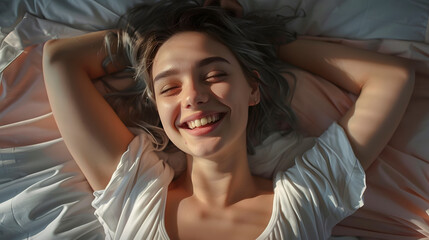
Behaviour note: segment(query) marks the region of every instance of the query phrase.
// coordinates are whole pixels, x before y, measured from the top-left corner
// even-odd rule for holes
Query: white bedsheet
[[[70,156],[55,126],[44,89],[41,71],[41,44],[33,48],[28,46],[40,44],[49,39],[71,36],[89,31],[112,28],[120,15],[139,0],[101,0],[97,1],[81,0],[8,0],[0,2],[0,77],[3,90],[0,93],[0,239],[100,239],[104,236],[99,224],[95,219],[90,203],[92,194],[80,171]],[[317,35],[332,37],[371,39],[400,39],[423,43],[428,41],[428,28],[429,2],[425,0],[290,0],[286,1],[262,0],[241,0],[245,12],[256,10],[266,10],[275,14],[288,13],[293,9],[302,8],[308,17],[295,20],[291,27],[301,34]],[[408,57],[427,60],[429,53],[407,49],[398,49],[399,53],[423,54]],[[16,64],[14,72],[4,70],[12,64]],[[398,53],[390,48],[385,53],[394,54]]]
[[[278,1],[254,0],[250,1],[242,0],[241,3],[246,11],[266,11],[271,14],[289,15],[295,12],[299,15],[306,16],[298,19],[292,23],[290,27],[299,34],[357,39],[393,39],[423,42],[429,43],[429,32],[427,27],[429,19],[429,4],[427,0],[286,0]]]
[[[300,34],[359,39],[398,39],[422,42],[429,42],[429,31],[427,27],[429,19],[429,4],[426,0],[303,0],[238,0],[242,5],[245,12],[258,11],[274,14],[289,15],[294,12],[300,13],[305,12],[306,17],[296,20],[291,27]],[[64,24],[77,29],[92,31],[114,27],[117,20],[128,8],[142,2],[151,3],[159,0],[60,0],[2,0],[0,4],[0,33],[6,34],[14,29],[26,12],[45,19]]]

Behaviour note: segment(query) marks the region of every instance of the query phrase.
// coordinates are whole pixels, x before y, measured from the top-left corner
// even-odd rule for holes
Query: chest
[[[190,198],[181,199],[169,198],[165,210],[165,226],[170,239],[226,239],[257,239],[267,227],[272,216],[273,202],[274,194],[257,197],[253,199],[249,199],[234,205],[227,208],[206,207],[200,204],[196,203]]]

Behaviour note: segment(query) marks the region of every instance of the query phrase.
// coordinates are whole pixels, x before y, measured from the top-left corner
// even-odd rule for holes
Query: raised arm
[[[367,169],[380,153],[394,133],[404,113],[413,90],[414,82],[414,73],[409,63],[399,58],[325,42],[306,40],[297,40],[289,44],[279,47],[279,58],[303,69],[318,75],[332,82],[341,88],[359,96],[354,106],[339,120],[339,124],[344,128],[353,149],[362,166]]]
[[[105,75],[102,65],[102,61],[107,55],[103,41],[106,32],[103,31],[67,39],[52,40],[47,42],[44,47],[43,58],[43,69],[45,82],[49,100],[53,113],[61,134],[69,150],[94,190],[102,189],[106,186],[118,163],[122,154],[126,149],[133,136],[123,123],[94,86],[92,80]],[[108,69],[111,73],[120,69],[111,65]]]

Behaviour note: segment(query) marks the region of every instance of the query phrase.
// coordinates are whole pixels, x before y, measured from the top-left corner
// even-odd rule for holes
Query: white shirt
[[[365,177],[364,172],[353,152],[349,142],[342,128],[334,122],[325,133],[318,138],[308,138],[299,140],[293,134],[283,137],[278,134],[270,136],[257,150],[257,154],[248,159],[255,174],[268,176],[273,174],[274,196],[272,216],[266,228],[257,239],[327,239],[331,234],[331,230],[334,225],[363,205],[362,197],[365,187]],[[184,156],[181,152],[174,155],[168,155],[162,152],[155,152],[147,135],[141,134],[132,141],[123,156],[106,189],[95,192],[95,199],[92,204],[96,209],[95,214],[105,229],[106,239],[169,239],[164,224],[164,214],[169,182],[173,180],[175,171],[168,162],[184,162]],[[267,164],[259,156],[269,159]]]

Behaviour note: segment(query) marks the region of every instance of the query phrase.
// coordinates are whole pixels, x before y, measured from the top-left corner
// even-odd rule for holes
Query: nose
[[[194,108],[205,103],[209,101],[209,96],[207,86],[204,85],[204,84],[197,80],[190,80],[182,86],[183,99],[182,101],[183,107],[188,108]]]

